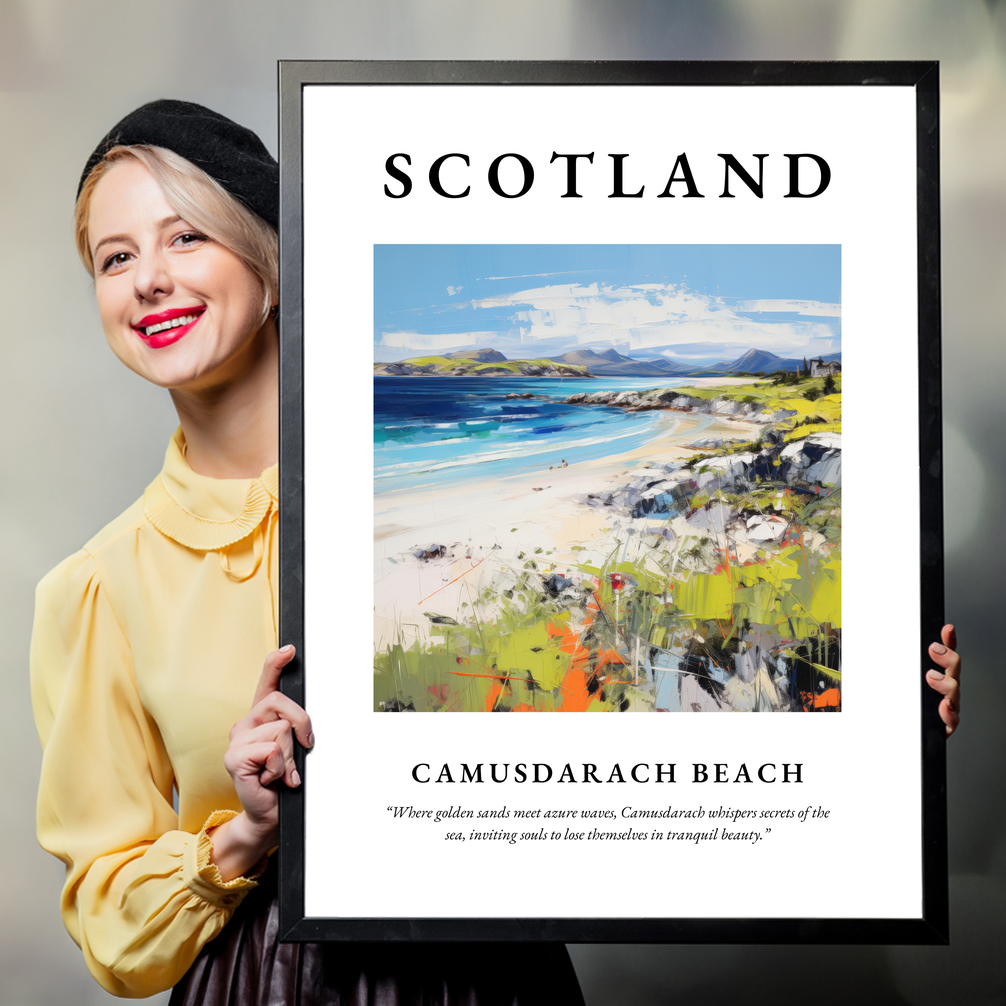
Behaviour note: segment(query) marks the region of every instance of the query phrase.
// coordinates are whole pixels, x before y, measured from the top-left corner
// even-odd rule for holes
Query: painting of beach
[[[374,710],[384,712],[841,712],[841,248],[834,245],[377,245],[374,249]]]

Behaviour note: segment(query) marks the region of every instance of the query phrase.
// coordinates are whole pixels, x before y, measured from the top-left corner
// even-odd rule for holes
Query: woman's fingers
[[[955,731],[960,721],[959,708],[957,704],[957,694],[956,690],[951,694],[945,695],[938,707],[939,714],[945,726],[948,738]],[[927,675],[928,683],[938,691],[942,691],[941,685],[950,681],[955,687],[957,683],[948,678],[936,679],[935,675],[939,673],[931,670]]]
[[[230,751],[235,751],[239,759],[246,759],[248,752],[254,752],[258,767],[257,773],[261,785],[267,785],[281,778],[291,788],[299,787],[301,780],[295,764],[291,725],[284,719],[275,719],[241,732],[233,738]],[[273,750],[279,758],[273,756]]]
[[[301,745],[310,748],[314,743],[311,720],[304,708],[282,693],[277,691],[269,694],[249,715],[259,722],[266,722],[273,719],[282,719],[287,721],[293,728]]]
[[[253,729],[261,724],[281,720],[288,722],[293,728],[301,744],[305,747],[314,747],[311,719],[303,708],[283,693],[275,691],[266,696],[249,711],[231,730],[231,738],[245,731]]]
[[[272,845],[278,828],[278,794],[273,784],[281,780],[289,787],[300,787],[301,780],[295,764],[293,739],[295,732],[303,745],[313,746],[310,719],[300,705],[278,691],[280,676],[295,654],[294,646],[286,646],[269,654],[265,660],[251,710],[230,730],[230,742],[224,757],[224,764],[232,779],[245,816],[233,819],[250,822],[257,834],[268,836],[266,845]],[[226,832],[225,825],[214,833]]]
[[[945,697],[955,711],[959,711],[958,700],[960,686],[958,681],[949,675],[932,669],[927,672],[927,679],[931,687]]]
[[[946,727],[946,733],[949,737],[959,725],[959,683],[955,678],[936,670],[932,669],[927,672],[927,684],[944,697],[939,706],[939,714]]]
[[[269,753],[264,762],[259,778],[261,785],[266,786],[284,777],[287,767],[287,761],[280,745],[274,743],[270,747]]]
[[[943,644],[952,650],[957,650],[958,647],[955,626],[951,624],[946,624],[941,631],[941,639]]]
[[[940,703],[940,715],[945,725],[947,737],[951,736],[959,724],[960,720],[959,712],[949,706],[947,698]]]
[[[263,790],[280,779],[291,788],[300,787],[301,781],[295,762],[293,736],[297,736],[302,746],[311,747],[314,742],[310,718],[302,707],[277,689],[283,669],[295,655],[294,646],[286,646],[269,654],[265,660],[251,710],[230,730],[230,743],[225,758],[225,766],[234,780],[239,797],[246,810],[261,816],[275,813],[275,794],[268,794]]]
[[[960,656],[955,650],[951,649],[940,643],[932,643],[929,648],[929,654],[932,660],[938,664],[946,674],[955,679],[959,679],[961,660]]]
[[[273,740],[263,740],[232,746],[227,752],[224,759],[225,767],[237,783],[257,781],[258,786],[266,786],[283,776],[286,764],[280,744]]]
[[[926,676],[928,685],[944,696],[939,706],[939,713],[946,727],[948,737],[957,729],[960,717],[960,687],[961,657],[956,651],[957,641],[954,625],[947,624],[941,631],[941,643],[930,643],[929,654],[931,658],[942,670],[930,669]]]
[[[252,704],[253,708],[270,693],[276,691],[283,668],[292,660],[296,653],[294,645],[287,645],[270,653],[265,660],[260,678]]]
[[[269,654],[265,661],[250,712],[233,728],[232,732],[250,728],[264,722],[279,718],[288,720],[294,728],[298,739],[305,748],[313,747],[314,739],[310,717],[301,706],[278,690],[279,679],[283,669],[295,655],[295,649],[291,644]]]

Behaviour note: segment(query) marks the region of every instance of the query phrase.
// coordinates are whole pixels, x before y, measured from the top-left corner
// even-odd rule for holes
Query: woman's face
[[[256,356],[256,336],[261,330],[262,286],[258,278],[237,255],[191,227],[172,210],[155,179],[144,165],[129,157],[113,164],[95,186],[89,210],[88,239],[94,263],[97,301],[105,335],[112,350],[127,367],[153,383],[167,388],[200,392],[238,379]]]

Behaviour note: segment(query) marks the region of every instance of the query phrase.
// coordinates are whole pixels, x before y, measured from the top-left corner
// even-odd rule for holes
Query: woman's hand
[[[926,675],[927,683],[944,697],[939,706],[939,714],[946,726],[946,735],[949,737],[959,725],[961,657],[956,651],[958,645],[954,626],[949,624],[944,626],[941,632],[941,643],[932,643],[929,648],[929,655],[944,671],[930,669]]]
[[[303,708],[278,690],[278,682],[283,669],[296,654],[293,645],[269,653],[249,713],[232,727],[224,764],[230,774],[243,809],[242,813],[209,832],[213,848],[211,857],[225,881],[244,874],[254,867],[278,841],[278,791],[273,784],[280,780],[293,789],[301,783],[294,761],[293,735],[306,747],[313,747],[314,741],[310,718]]]

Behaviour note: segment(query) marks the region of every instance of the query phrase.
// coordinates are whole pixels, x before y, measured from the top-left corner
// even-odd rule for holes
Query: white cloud
[[[474,308],[497,309],[510,306],[519,307],[512,317],[526,339],[537,340],[563,338],[579,344],[603,341],[625,342],[631,330],[649,324],[702,319],[725,312],[730,318],[735,316],[721,305],[711,306],[710,299],[670,285],[649,284],[630,287],[607,287],[594,283],[589,285],[559,284],[473,301]]]
[[[459,285],[458,287],[448,286],[446,290],[449,296],[454,296],[459,293],[460,293],[463,287]]]
[[[782,353],[834,351],[835,332],[826,324],[801,322],[763,322],[741,316],[741,312],[750,313],[782,312],[818,316],[838,316],[838,306],[806,301],[749,301],[731,308],[720,298],[695,293],[683,287],[659,283],[612,287],[596,283],[588,285],[560,284],[525,290],[471,302],[473,307],[497,310],[511,305],[517,308],[511,319],[520,328],[522,337],[526,341],[562,340],[574,344],[627,344],[634,349],[668,347],[682,343],[736,343]]]
[[[377,346],[384,349],[408,350],[449,351],[463,346],[480,345],[492,345],[494,341],[499,341],[502,333],[489,331],[475,332],[423,333],[412,331],[386,331],[381,333]]]
[[[841,317],[841,305],[812,301],[790,300],[749,300],[735,303],[732,308],[739,313],[794,313],[800,315],[823,317]]]

